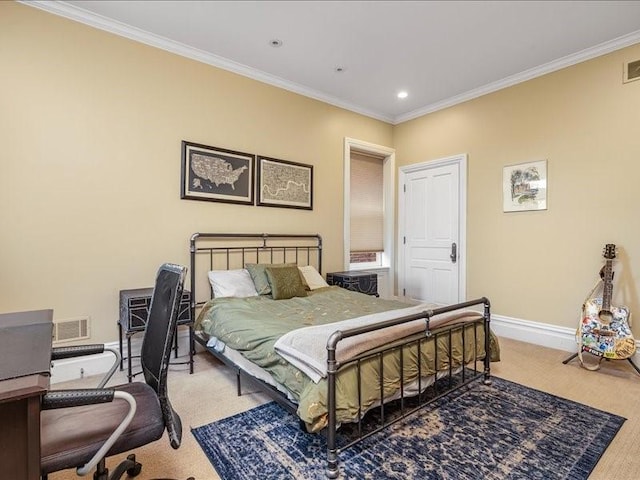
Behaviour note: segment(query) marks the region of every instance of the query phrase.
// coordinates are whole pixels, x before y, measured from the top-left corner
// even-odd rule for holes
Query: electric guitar
[[[607,244],[604,249],[603,255],[606,261],[600,273],[603,284],[603,292],[601,298],[596,297],[587,299],[583,307],[583,313],[577,337],[581,350],[603,358],[616,360],[630,358],[636,350],[636,344],[629,326],[629,309],[624,306],[612,306],[611,302],[613,290],[613,271],[612,266],[613,260],[616,256],[616,246],[612,244]]]

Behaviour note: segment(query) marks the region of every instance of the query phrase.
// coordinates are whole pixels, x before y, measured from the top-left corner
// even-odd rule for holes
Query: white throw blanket
[[[275,342],[275,350],[288,361],[309,376],[316,384],[327,375],[327,341],[334,332],[375,324],[390,320],[422,313],[437,307],[431,304],[420,304],[406,308],[387,311],[328,324],[299,328],[284,335]],[[426,325],[425,319],[421,318],[364,334],[346,338],[338,342],[336,349],[336,361],[344,362],[364,352],[403,337],[425,330]],[[431,330],[449,323],[476,320],[483,317],[479,312],[468,310],[461,310],[438,315],[431,318],[429,324]]]

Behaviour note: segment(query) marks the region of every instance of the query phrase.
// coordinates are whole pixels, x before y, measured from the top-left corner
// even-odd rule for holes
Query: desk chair
[[[166,427],[171,445],[175,450],[180,446],[182,431],[181,420],[170,404],[167,392],[167,371],[172,348],[186,268],[178,265],[164,264],[158,270],[141,351],[141,361],[145,382],[135,382],[108,388],[50,391],[44,396],[41,417],[41,473],[43,480],[47,480],[47,474],[64,469],[76,468],[79,476],[85,475],[95,467],[94,480],[118,480],[125,472],[130,476],[138,476],[142,467],[133,454],[117,466],[110,477],[104,458],[128,451],[160,439]],[[101,345],[84,347],[68,347],[53,352],[56,358],[75,356],[96,348],[100,351]]]

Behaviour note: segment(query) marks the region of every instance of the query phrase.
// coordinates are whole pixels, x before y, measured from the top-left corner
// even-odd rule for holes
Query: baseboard
[[[498,337],[504,337],[546,347],[573,353],[577,352],[577,345],[575,337],[576,332],[576,328],[560,327],[548,324],[519,319],[499,315],[491,314],[491,327]],[[640,340],[636,340],[637,351],[631,358],[638,366],[640,363]]]
[[[101,375],[107,372],[111,367],[115,359],[114,355],[110,352],[106,352],[101,354],[69,359],[60,360],[52,362],[51,379],[52,384],[73,380],[95,375]],[[178,351],[183,353],[188,352],[189,344],[189,330],[185,328],[179,330],[178,335]],[[131,350],[134,357],[139,355],[142,344],[143,335],[134,335],[131,339]],[[104,344],[106,348],[111,348],[119,351],[119,341]],[[123,342],[123,348],[122,357],[126,358],[128,355],[126,342]],[[126,370],[127,363],[125,359],[124,366]],[[133,361],[137,363],[137,358]]]
[[[568,351],[576,351],[575,328],[561,327],[543,323],[519,319],[500,315],[491,314],[491,327],[498,337],[505,337],[550,348]]]
[[[498,336],[573,353],[577,351],[575,336],[576,328],[561,327],[543,323],[492,314],[491,319],[491,328]],[[57,383],[81,378],[87,376],[103,374],[108,371],[113,363],[113,356],[110,352],[94,356],[72,359],[60,360],[53,363],[51,383]],[[181,329],[178,334],[179,351],[188,352],[189,334],[187,329]],[[132,337],[131,345],[133,356],[139,355],[142,342],[142,334]],[[640,353],[637,353],[631,359],[640,366]],[[118,342],[111,342],[105,346],[118,350]],[[126,345],[125,343],[123,357],[127,356]],[[635,342],[640,352],[640,341]]]

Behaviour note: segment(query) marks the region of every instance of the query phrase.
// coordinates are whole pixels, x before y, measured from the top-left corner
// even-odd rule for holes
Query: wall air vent
[[[624,64],[624,74],[623,83],[625,83],[636,80],[640,80],[640,60],[632,61]]]
[[[81,317],[79,318],[63,320],[54,322],[53,337],[53,343],[73,341],[90,338],[89,325],[90,327],[89,317]]]

